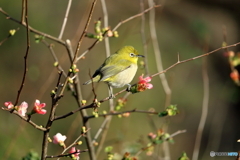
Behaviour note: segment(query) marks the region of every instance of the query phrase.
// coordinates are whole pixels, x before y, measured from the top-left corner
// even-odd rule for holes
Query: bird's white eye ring
[[[128,54],[131,56],[129,57],[134,57],[136,55],[133,53]]]

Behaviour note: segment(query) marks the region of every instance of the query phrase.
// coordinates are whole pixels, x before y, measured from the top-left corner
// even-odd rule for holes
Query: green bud
[[[68,77],[68,82],[72,84],[73,83],[73,79],[69,78]]]
[[[48,138],[48,142],[50,142],[51,144],[52,140],[49,136]]]
[[[57,62],[58,61],[54,62],[54,67],[56,67],[60,64]]]
[[[56,93],[53,89],[50,94],[51,95],[55,95]]]
[[[81,100],[81,103],[82,105],[86,105],[87,101],[85,100]]]
[[[82,128],[82,132],[85,133],[86,133],[86,127],[84,125]]]
[[[99,34],[100,32],[101,34],[101,21],[99,20],[95,22],[95,33]]]
[[[78,141],[77,144],[77,145],[81,145],[83,142],[82,141]]]
[[[35,43],[38,43],[45,39],[45,37],[41,35],[35,35]]]
[[[16,30],[14,29],[10,30],[9,29],[9,33],[11,36],[15,36],[14,35],[16,32]]]
[[[95,35],[91,33],[87,33],[86,32],[85,37],[91,38],[95,38]]]
[[[107,111],[105,110],[104,109],[103,114],[107,114]]]
[[[187,156],[186,152],[183,152],[181,156],[181,157],[178,158],[178,160],[190,160]]]
[[[104,152],[108,153],[112,151],[113,147],[111,146],[107,146],[106,148],[105,146]]]
[[[114,37],[118,38],[119,36],[118,32],[116,31],[114,31],[113,34]]]

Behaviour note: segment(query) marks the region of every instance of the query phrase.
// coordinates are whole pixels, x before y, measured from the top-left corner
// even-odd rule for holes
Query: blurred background
[[[181,60],[192,58],[222,46],[225,31],[228,45],[240,42],[240,19],[239,0],[164,0],[154,2],[162,6],[155,9],[157,36],[164,69],[177,62],[178,52]],[[147,135],[151,132],[156,133],[157,129],[167,125],[170,134],[180,130],[187,129],[186,133],[174,137],[175,143],[169,145],[171,160],[176,159],[185,151],[191,160],[197,131],[202,111],[203,91],[203,80],[202,75],[203,59],[201,58],[178,65],[170,70],[166,74],[172,93],[171,104],[177,104],[180,112],[177,116],[166,118],[161,118],[144,114],[132,113],[130,117],[124,118],[113,117],[104,146],[114,146],[113,152],[123,155],[126,151],[133,152],[147,145],[149,141]],[[240,143],[236,143],[240,137],[239,118],[240,108],[240,90],[229,77],[231,71],[228,63],[228,59],[224,54],[225,50],[222,50],[204,58],[207,63],[207,70],[209,78],[209,87],[210,93],[208,114],[203,134],[199,155],[199,159],[233,159],[229,157],[209,157],[210,151],[223,152],[237,152],[240,148]],[[15,102],[18,90],[21,82],[24,66],[24,57],[26,50],[26,29],[18,23],[6,19],[4,15],[0,13],[0,41],[6,38],[10,29],[19,29],[15,35],[0,45],[0,91],[2,107],[4,102],[9,101]],[[28,60],[28,72],[19,103],[25,101],[29,103],[29,109],[33,106],[35,99],[45,102],[47,111],[51,105],[50,93],[56,85],[58,74],[54,65],[54,60],[48,48],[42,43],[35,43],[34,38],[35,33],[30,33],[31,45]],[[23,121],[18,117],[5,111],[0,110],[1,120],[0,126],[1,130],[0,139],[0,156],[4,159],[20,159],[31,150],[41,153],[42,133]],[[64,17],[68,1],[61,1],[49,0],[47,1],[29,1],[28,13],[30,26],[40,31],[58,38]],[[159,112],[164,110],[165,100],[165,94],[159,77],[155,76],[152,81],[154,88],[141,93],[130,95],[126,105],[122,110],[130,110],[136,108],[142,110],[153,108]],[[74,51],[85,24],[92,1],[79,1],[73,0],[69,15],[63,40],[69,39],[72,43]],[[118,28],[119,38],[109,38],[111,54],[124,45],[132,45],[143,55],[143,46],[141,36],[141,16],[122,25]],[[141,12],[139,0],[132,0],[112,1],[106,0],[109,19],[109,25],[112,29],[121,21]],[[89,70],[93,73],[102,63],[105,58],[105,47],[104,42],[100,42],[86,55],[84,60],[80,60],[78,64],[80,81],[82,83],[89,79]],[[66,145],[70,144],[80,134],[82,125],[80,114],[74,115],[55,122],[50,133],[51,137],[59,132],[67,136]],[[145,13],[145,32],[147,44],[148,64],[150,75],[158,72],[156,66],[156,62],[149,29],[149,13]],[[21,1],[8,0],[0,2],[0,7],[12,17],[20,21],[21,16]],[[65,91],[64,96],[59,103],[56,114],[61,115],[77,108],[77,104],[69,91]],[[63,68],[68,71],[70,65],[66,49],[60,44],[46,38],[46,42],[54,44],[54,50]],[[88,31],[94,33],[94,22],[103,17],[102,6],[98,1]],[[97,96],[99,100],[108,96],[107,87],[104,83],[95,84]],[[92,137],[96,134],[104,118],[90,119]],[[93,98],[91,85],[82,86],[83,98],[91,102]],[[46,124],[49,113],[45,115],[33,115],[32,120],[41,126]],[[85,38],[80,49],[80,55],[96,40]],[[61,152],[61,147],[50,143],[48,155],[55,155]],[[136,83],[140,75],[146,71],[140,67],[132,83]],[[99,113],[108,109],[109,105],[106,101],[99,109]],[[139,159],[156,159],[142,152]],[[240,51],[240,45],[229,49],[236,52]],[[108,156],[102,150],[99,159],[103,159]],[[88,153],[81,153],[81,159],[88,159]],[[145,8],[149,7],[147,1],[143,1]],[[84,138],[83,145],[78,148],[86,149]],[[114,104],[118,98],[124,97],[125,92],[116,98]],[[114,89],[115,93],[122,89]],[[92,110],[88,109],[90,115]],[[156,156],[162,153],[155,153]]]

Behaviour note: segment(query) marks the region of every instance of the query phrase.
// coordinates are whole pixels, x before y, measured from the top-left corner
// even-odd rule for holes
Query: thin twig
[[[27,40],[27,47],[26,52],[24,58],[24,70],[21,83],[20,87],[18,91],[16,100],[14,104],[15,107],[18,103],[23,87],[25,83],[26,76],[28,69],[27,60],[29,52],[30,46],[29,28],[28,19],[28,0],[22,0],[26,2],[22,2],[25,4],[25,17],[24,15],[26,24]]]
[[[106,124],[108,121],[109,120],[105,118],[103,122],[97,131],[97,132],[94,137],[92,143],[94,144],[100,135],[102,131],[103,133],[103,131],[105,128]],[[97,150],[96,157],[98,157],[98,153],[99,154]],[[94,115],[94,117],[95,117],[95,116]]]
[[[143,148],[137,152],[134,156],[136,157],[144,151],[151,147],[156,145],[157,144],[153,143],[152,144],[148,146]],[[165,140],[172,138],[177,135],[182,134],[180,133],[184,133],[187,131],[185,130],[180,130],[176,131],[176,132],[172,134],[166,139]]]
[[[47,155],[48,144],[49,142],[48,143],[49,132],[51,127],[54,120],[55,115],[55,111],[58,104],[57,103],[60,98],[61,98],[61,94],[60,96],[57,94],[59,89],[61,76],[62,76],[62,72],[60,72],[59,75],[57,83],[55,89],[55,94],[52,94],[52,101],[50,113],[47,123],[45,128],[48,130],[44,131],[43,136],[42,147],[41,160],[45,160]]]
[[[61,156],[63,154],[69,149],[73,146],[76,145],[76,144],[80,138],[84,136],[86,132],[87,132],[91,129],[87,129],[85,133],[80,134],[74,141],[74,142],[67,147],[62,151]],[[60,156],[59,158],[56,160],[59,160]],[[80,151],[79,153],[81,153]],[[87,151],[88,151],[88,150],[87,149]],[[72,154],[73,154],[73,153],[72,152]]]
[[[22,0],[22,8],[21,21],[22,24],[25,24],[26,8],[26,1],[24,0]]]
[[[65,29],[68,18],[68,16],[72,2],[72,0],[69,0],[68,3],[68,4],[65,15],[61,30],[58,38],[61,39],[62,39],[63,34]]]
[[[42,126],[37,125],[37,124],[30,120],[29,119],[28,117],[25,117],[21,115],[15,110],[11,113],[17,115],[19,117],[23,120],[31,125],[35,128],[41,131],[47,131],[45,130],[47,129]],[[6,108],[2,108],[2,110],[7,111],[9,112],[10,110]]]
[[[149,111],[141,110],[133,109],[131,110],[119,112],[115,112],[104,114],[98,114],[99,117],[113,116],[113,115],[117,116],[115,115],[120,115],[126,113],[140,113],[155,114],[160,114],[157,112]],[[94,117],[96,116],[92,115],[86,118],[89,118],[87,119],[96,118]]]
[[[43,32],[37,30],[28,25],[28,27],[30,31],[31,32],[35,33],[39,35],[41,35],[52,40],[57,42],[63,45],[65,45],[65,42],[62,40],[50,35]],[[22,22],[17,20],[13,18],[6,12],[0,7],[0,12],[6,16],[6,19],[8,19],[20,24],[25,27],[27,27],[27,24],[26,23],[22,23]]]
[[[121,25],[129,21],[142,15],[148,12],[153,9],[162,6],[160,5],[157,5],[150,7],[142,12],[133,16],[126,19],[120,22],[114,27],[112,31],[116,31]]]
[[[141,19],[141,35],[142,39],[143,51],[145,57],[144,59],[144,63],[145,75],[147,75],[147,77],[149,73],[148,62],[147,47],[147,45],[145,33],[145,14],[142,14]],[[140,4],[141,12],[145,11],[144,10],[144,1],[142,0],[140,0]]]
[[[194,147],[192,160],[197,160],[199,155],[200,146],[202,137],[203,130],[206,122],[208,112],[209,94],[209,80],[207,70],[207,60],[205,57],[203,60],[202,70],[203,82],[203,90],[204,94],[203,97],[202,112],[201,117],[198,128],[196,138]]]
[[[151,75],[151,77],[154,77],[160,74],[165,73],[170,69],[182,63],[183,63],[194,60],[207,56],[220,50],[226,49],[227,48],[234,47],[238,45],[240,45],[240,42],[237,42],[237,43],[230,45],[229,45],[222,47],[216,49],[212,51],[198,56],[191,58],[181,61],[178,59],[178,62],[177,62],[166,69],[162,71],[155,74]]]
[[[59,70],[57,71],[62,71],[64,76],[66,77],[67,76],[65,72],[59,63],[59,61],[56,55],[54,50],[53,49],[53,44],[49,44],[46,40],[42,40],[43,43],[49,48],[50,52],[53,57],[54,61],[54,63],[57,63],[56,68]]]
[[[68,157],[72,155],[73,154],[80,153],[87,152],[90,150],[86,149],[84,150],[77,151],[73,153],[64,154],[58,155],[46,156],[46,160],[48,158],[55,158]]]
[[[7,40],[12,37],[13,37],[13,35],[9,33],[9,35],[1,41],[0,42],[0,46]],[[15,29],[15,31],[16,32],[21,28],[16,28],[18,29]],[[17,33],[14,33],[14,35],[15,34]]]
[[[85,36],[87,32],[88,27],[90,23],[93,12],[94,9],[96,4],[97,0],[93,0],[93,1],[90,11],[88,18],[88,19],[85,25],[84,30],[82,33],[82,35],[81,35],[79,40],[78,43],[74,56],[73,60],[73,64],[77,62],[77,59],[78,55],[81,45],[82,41]]]

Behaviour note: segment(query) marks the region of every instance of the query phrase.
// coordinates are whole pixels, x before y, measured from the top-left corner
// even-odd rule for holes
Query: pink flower
[[[46,114],[47,111],[45,109],[41,109],[43,108],[47,105],[44,103],[40,103],[39,99],[38,101],[37,99],[34,104],[33,113],[44,114]]]
[[[152,78],[151,77],[147,77],[143,78],[143,76],[140,76],[139,79],[138,86],[137,84],[137,89],[139,92],[143,91],[147,89],[152,89],[153,87],[153,85],[147,82],[150,82]]]
[[[13,102],[5,102],[4,105],[9,109],[13,109],[14,107],[15,106],[11,103]]]
[[[78,149],[75,148],[77,147],[72,147],[69,152],[69,153],[73,153],[71,156],[72,158],[78,160],[79,158],[80,150]]]
[[[25,116],[27,111],[28,106],[28,102],[27,104],[25,101],[21,103],[21,105],[16,107],[17,112],[22,116]]]
[[[58,144],[61,146],[63,146],[65,149],[65,146],[64,141],[65,141],[67,137],[66,136],[61,134],[62,133],[57,133],[57,134],[53,136],[53,143]]]

